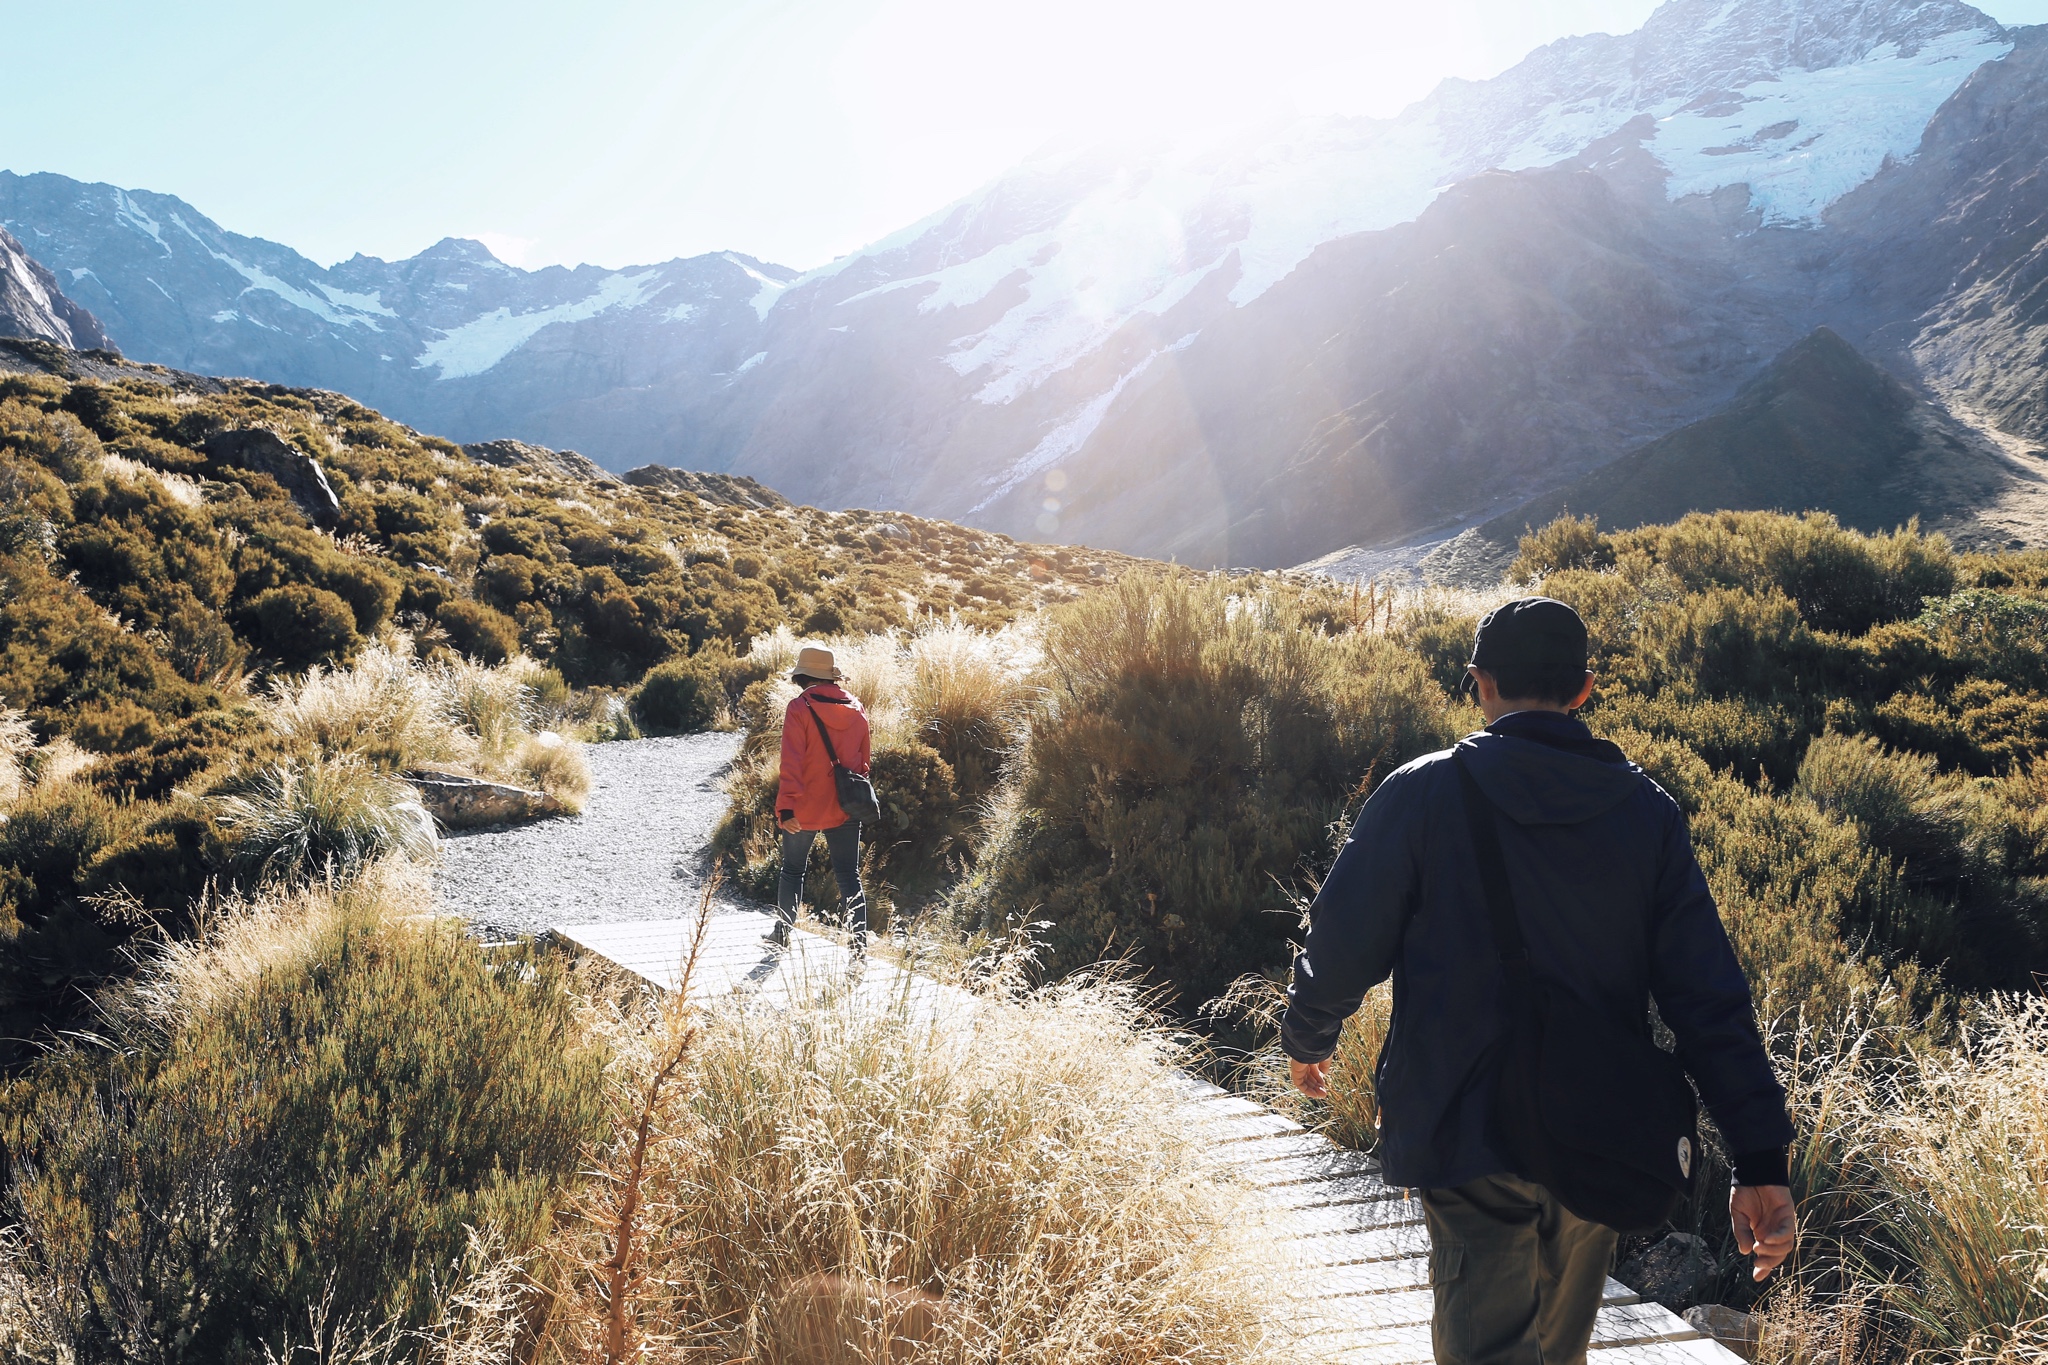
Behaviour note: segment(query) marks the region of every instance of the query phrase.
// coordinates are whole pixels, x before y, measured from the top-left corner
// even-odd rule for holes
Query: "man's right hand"
[[[1790,1189],[1785,1186],[1736,1186],[1731,1187],[1730,1200],[1731,1225],[1739,1251],[1754,1258],[1753,1278],[1761,1282],[1790,1255],[1796,1243],[1797,1233],[1796,1211]]]
[[[784,832],[793,834],[801,831],[801,826],[792,814],[783,816],[778,819],[778,827]]]
[[[1294,1086],[1306,1096],[1319,1099],[1328,1097],[1327,1078],[1331,1062],[1307,1063],[1290,1058],[1290,1079]]]

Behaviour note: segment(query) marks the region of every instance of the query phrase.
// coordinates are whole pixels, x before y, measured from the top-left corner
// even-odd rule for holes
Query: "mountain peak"
[[[508,270],[513,268],[498,259],[482,241],[451,236],[446,237],[417,254],[413,259],[455,261]]]

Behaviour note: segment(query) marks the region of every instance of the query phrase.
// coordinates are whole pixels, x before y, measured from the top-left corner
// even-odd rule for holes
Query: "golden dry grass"
[[[1023,997],[990,996],[940,1019],[899,998],[879,1005],[826,982],[798,1004],[765,1008],[734,998],[706,1007],[686,1084],[675,1089],[647,1158],[646,1199],[663,1217],[650,1234],[635,1327],[648,1362],[1039,1362],[1062,1365],[1227,1361],[1248,1365],[1291,1359],[1280,1280],[1286,1266],[1238,1189],[1206,1165],[1179,1115],[1170,1081],[1183,1045],[1149,1024],[1134,989],[1112,978],[1090,977]],[[594,1302],[551,1325],[557,1356],[577,1358],[597,1339]],[[622,1113],[638,1102],[655,1048],[621,1074]],[[563,1253],[573,1266],[598,1264],[604,1244],[595,1225]]]
[[[380,767],[398,770],[443,767],[535,787],[580,810],[591,778],[581,746],[553,731],[537,730],[536,692],[543,670],[523,655],[492,667],[466,659],[419,660],[409,637],[396,632],[366,648],[348,668],[313,669],[301,678],[275,680],[262,702],[267,720],[285,738],[308,744],[327,756],[356,755]]]
[[[36,750],[34,730],[20,710],[0,706],[0,807],[11,805],[26,795],[30,785],[30,762]]]
[[[315,668],[299,679],[280,678],[272,683],[263,707],[271,726],[288,739],[309,742],[325,753],[371,753],[400,768],[464,761],[474,756],[476,745],[457,725],[445,700],[431,684],[429,674],[413,656],[409,640],[391,639],[370,644],[346,669]]]
[[[1765,1303],[1761,1360],[1771,1365],[1910,1360],[1923,1365],[2016,1365],[2048,1359],[2048,1000],[1994,995],[1972,1006],[1955,1045],[1935,1045],[1897,1028],[1844,1029],[1826,1038],[1802,1035],[1783,1066],[1800,1135],[1793,1149],[1794,1179],[1808,1233],[1793,1278]]]

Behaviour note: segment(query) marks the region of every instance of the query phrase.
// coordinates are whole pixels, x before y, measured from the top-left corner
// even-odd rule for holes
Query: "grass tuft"
[[[412,788],[351,756],[321,757],[308,760],[285,759],[233,780],[213,801],[216,822],[226,830],[236,865],[263,881],[294,883],[325,875],[347,877],[385,857],[427,858],[435,847],[434,825]]]
[[[1172,1069],[1189,1061],[1183,1044],[1147,1023],[1140,995],[1121,979],[1092,974],[1020,999],[983,998],[940,1019],[910,1002],[825,986],[801,1004],[762,1011],[730,1000],[706,1008],[690,1071],[647,1154],[647,1197],[667,1212],[647,1243],[640,1330],[673,1361],[1026,1361],[1065,1365],[1229,1361],[1250,1365],[1289,1357],[1278,1261],[1244,1195],[1206,1162],[1178,1109]],[[637,1071],[621,1080],[624,1110],[645,1094]],[[563,1321],[567,1354],[580,1323]]]

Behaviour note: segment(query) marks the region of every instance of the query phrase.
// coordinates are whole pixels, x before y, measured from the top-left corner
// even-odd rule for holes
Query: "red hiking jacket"
[[[777,808],[780,819],[795,818],[801,829],[828,830],[846,823],[847,817],[839,805],[831,761],[812,716],[822,719],[841,764],[858,774],[867,775],[871,761],[869,724],[857,700],[834,683],[811,686],[787,706],[783,728]]]

